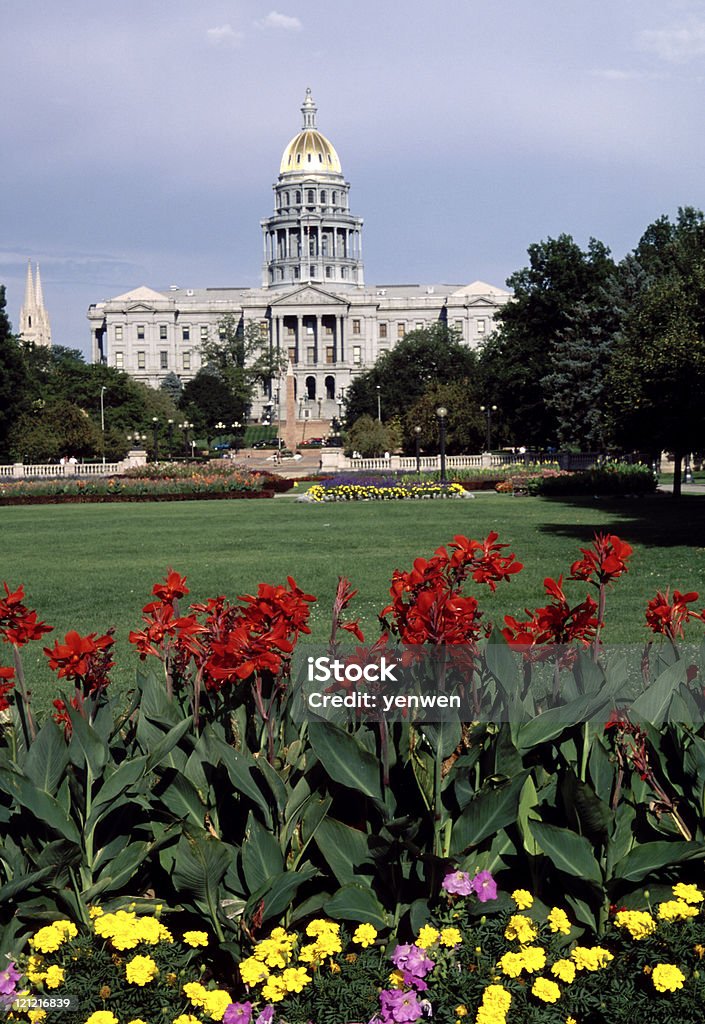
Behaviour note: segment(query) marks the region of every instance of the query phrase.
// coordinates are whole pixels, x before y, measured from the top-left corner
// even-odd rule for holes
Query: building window
[[[137,366],[138,370],[144,370],[146,367],[146,355],[145,351],[141,350],[137,352]]]
[[[334,364],[334,346],[326,346],[325,353],[325,360],[327,364]]]
[[[405,322],[397,322],[397,339],[403,339],[405,335]]]
[[[333,275],[331,266],[326,266],[325,270],[325,274],[326,278],[332,278]]]
[[[191,370],[191,351],[184,351],[182,354],[182,366],[184,370]]]
[[[327,201],[327,196],[326,191],[321,191],[320,198],[320,200],[321,204],[325,204]]]
[[[454,325],[455,329],[461,333],[463,332],[464,322],[460,319],[456,319],[454,323]]]
[[[316,269],[315,265],[310,265],[309,272],[310,270],[310,276],[312,277],[316,276]]]
[[[352,331],[353,335],[360,335],[361,331],[361,319],[353,319],[352,324]]]
[[[353,365],[358,366],[362,364],[362,348],[358,344],[353,347]]]
[[[346,279],[347,277],[347,267],[343,266],[340,273],[341,279]]]
[[[124,369],[124,353],[121,351],[117,351],[115,354],[115,367],[118,369]]]
[[[331,201],[334,206],[337,202],[337,194],[335,191],[332,192]]]
[[[302,204],[301,203],[301,193],[300,191],[296,191],[295,196],[295,203],[298,205]]]
[[[314,191],[309,189],[307,192],[307,203],[312,206],[315,202],[315,195]]]
[[[269,336],[269,326],[267,321],[261,321],[259,325],[259,330],[261,340],[267,340]]]
[[[293,269],[293,276],[296,281],[300,278],[300,267],[296,265]]]
[[[315,346],[310,346],[306,348],[307,358],[307,364],[313,364],[316,362],[315,357]]]
[[[167,324],[159,324],[159,339],[163,341],[167,339]]]
[[[164,370],[168,369],[168,352],[163,350],[160,353],[160,369]]]
[[[387,323],[379,323],[379,339],[386,339],[388,335],[387,328]]]
[[[486,327],[486,321],[483,319],[477,319],[477,334],[481,334],[485,333]]]
[[[415,324],[415,329],[418,330],[423,330],[424,328],[424,322],[422,321],[417,321]]]
[[[208,334],[209,332],[208,325],[202,324],[200,327],[200,339],[202,342],[208,340]]]
[[[190,326],[185,324],[182,328],[182,342],[186,342],[190,341]]]
[[[290,199],[289,192],[285,192],[284,195],[284,202],[287,207],[288,207],[290,203]]]
[[[123,341],[123,329],[122,325],[116,325],[114,329],[114,337],[115,341]]]
[[[136,330],[137,336],[137,340],[145,340],[145,325],[137,325]]]
[[[297,363],[296,351],[296,347],[293,346],[288,348],[288,355],[290,360],[293,364]]]

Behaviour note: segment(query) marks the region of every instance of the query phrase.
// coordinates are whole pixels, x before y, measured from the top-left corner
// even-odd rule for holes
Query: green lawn
[[[427,556],[458,532],[480,538],[495,529],[525,565],[525,570],[493,595],[484,587],[479,597],[491,617],[542,604],[544,576],[567,574],[580,546],[588,544],[595,530],[610,530],[630,541],[636,549],[629,575],[617,583],[608,601],[608,640],[623,642],[644,639],[643,610],[647,599],[664,586],[705,591],[705,497],[689,496],[675,504],[668,495],[635,501],[564,501],[510,497],[486,493],[466,501],[430,501],[305,505],[288,496],[268,501],[228,501],[11,507],[0,507],[0,578],[13,587],[24,582],[28,604],[56,628],[49,641],[73,627],[85,633],[117,626],[119,642],[115,682],[122,691],[130,685],[138,659],[127,642],[127,633],[139,624],[142,605],[148,600],[152,585],[170,566],[187,576],[194,600],[223,593],[232,598],[253,590],[259,581],[277,582],[292,574],[302,587],[320,597],[313,613],[314,637],[325,639],[329,625],[329,610],[338,574],[347,575],[359,590],[356,611],[365,626],[373,630],[377,612],[386,602],[391,570],[409,567],[416,556]],[[46,704],[56,690],[39,644],[33,644],[24,661],[39,704]],[[580,601],[585,587],[570,583],[570,592]],[[9,664],[9,651],[1,652],[0,662]]]

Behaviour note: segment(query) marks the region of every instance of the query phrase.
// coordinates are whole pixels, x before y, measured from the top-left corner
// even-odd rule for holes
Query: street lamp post
[[[189,431],[194,425],[187,420],[185,420],[178,425],[180,430],[182,430],[184,439],[184,451],[188,457],[189,451],[189,436],[188,438]]]
[[[420,426],[414,426],[415,440],[416,471],[417,475],[420,475],[420,436],[422,431]]]
[[[376,384],[377,400],[377,418],[380,423],[381,421],[381,386]]]
[[[168,447],[168,457],[171,462],[173,452],[173,439],[174,421],[170,417],[167,421]]]
[[[487,452],[491,452],[491,424],[492,414],[497,412],[498,408],[496,404],[489,406],[481,405],[480,410],[485,414],[486,420],[486,448]]]
[[[235,455],[237,459],[239,449],[239,443],[240,439],[239,432],[241,428],[242,424],[238,421],[234,421],[231,425],[234,431],[235,445]]]
[[[440,459],[440,480],[441,486],[445,486],[447,482],[446,469],[446,453],[445,449],[446,443],[446,419],[448,412],[447,407],[441,406],[436,409],[436,413],[439,423],[439,437]]]
[[[107,389],[107,386],[102,386],[100,392],[100,403],[101,423],[102,445],[102,462],[104,466],[106,461],[105,448],[105,428],[104,405],[104,395]]]
[[[158,439],[159,421],[157,416],[152,417],[153,441],[153,456],[154,462],[157,462],[159,453],[158,448]]]

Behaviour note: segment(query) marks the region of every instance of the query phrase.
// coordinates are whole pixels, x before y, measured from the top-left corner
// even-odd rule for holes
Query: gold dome
[[[341,164],[337,153],[331,142],[317,130],[315,123],[316,108],[309,87],[302,107],[303,121],[303,128],[289,143],[283,154],[280,166],[280,174],[293,173],[329,173],[342,174]]]

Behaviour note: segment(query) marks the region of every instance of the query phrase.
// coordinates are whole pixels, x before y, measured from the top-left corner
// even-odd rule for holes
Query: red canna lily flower
[[[581,550],[583,558],[573,563],[569,579],[589,582],[596,586],[607,585],[628,571],[626,563],[633,553],[632,547],[617,536],[612,534],[595,534],[592,548]]]
[[[668,587],[665,592],[657,591],[657,595],[648,602],[645,615],[647,626],[652,632],[666,636],[671,640],[684,636],[683,626],[693,618],[702,619],[704,616],[686,607],[697,600],[700,595],[696,592],[681,594],[678,590],[674,590],[672,600]]]
[[[49,659],[50,668],[58,673],[58,677],[88,685],[90,692],[103,688],[108,682],[107,673],[114,663],[109,661],[109,652],[115,640],[111,632],[99,637],[94,633],[82,637],[74,629],[67,633],[63,644],[56,641],[53,648],[44,648],[44,653]]]
[[[186,577],[180,576],[178,572],[168,568],[167,574],[163,583],[158,583],[153,586],[152,593],[165,603],[173,605],[174,601],[188,594],[189,590],[186,586]]]
[[[0,667],[0,712],[5,711],[9,708],[9,703],[7,696],[15,686],[14,680],[15,674],[14,668],[10,667]]]
[[[24,604],[24,589],[21,584],[16,591],[12,592],[5,581],[3,585],[5,592],[5,597],[0,599],[0,637],[18,647],[24,646],[31,641],[39,639],[45,634],[52,631],[52,627],[38,620],[36,611],[29,611]]]
[[[579,604],[571,608],[563,590],[562,575],[557,581],[550,578],[544,579],[544,587],[548,596],[552,598],[552,603],[531,613],[527,608],[528,621],[521,622],[509,615],[505,616],[506,625],[502,632],[509,645],[515,648],[533,648],[538,645],[566,645],[577,641],[586,645],[594,640],[599,623],[597,615],[598,605],[589,595]]]

